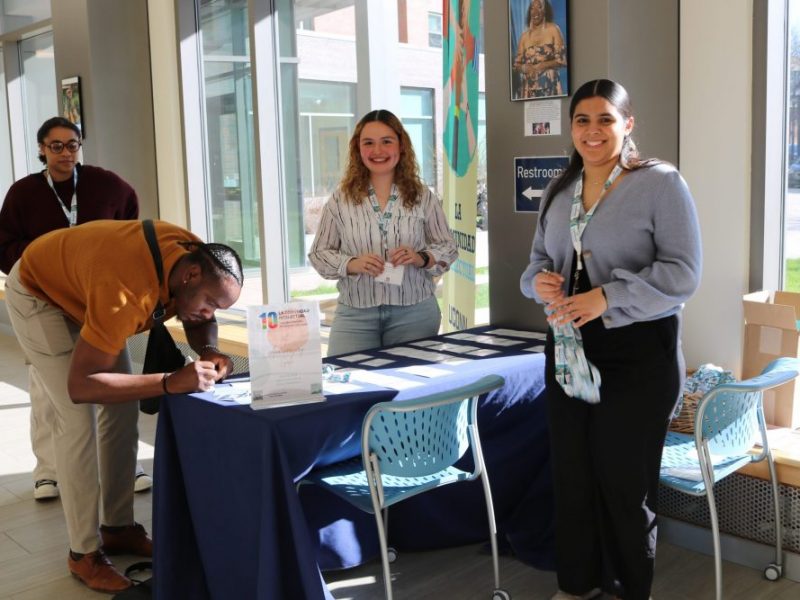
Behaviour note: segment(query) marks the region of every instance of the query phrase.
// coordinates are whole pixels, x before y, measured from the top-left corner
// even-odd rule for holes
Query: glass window
[[[58,100],[54,60],[53,37],[52,31],[22,40],[19,45],[22,80],[25,136],[27,151],[27,164],[30,173],[41,171],[42,165],[38,158],[38,146],[36,142],[36,133],[43,122],[49,118],[58,115]]]
[[[800,0],[790,0],[788,5],[789,27],[788,49],[787,98],[786,117],[787,121],[786,176],[787,187],[784,206],[784,234],[783,257],[784,266],[783,289],[800,293]]]
[[[429,187],[437,188],[436,165],[436,149],[434,115],[434,89],[401,88],[401,106],[400,117],[411,138],[422,178]]]
[[[441,48],[442,46],[442,14],[440,13],[428,12],[428,28],[429,32],[428,37],[428,43],[430,47]]]
[[[349,138],[355,125],[355,84],[336,82],[301,81],[299,83],[300,135],[300,158],[302,189],[304,198],[310,200],[327,196],[335,190],[342,175],[347,162]]]
[[[10,148],[10,135],[7,116],[8,112],[3,56],[2,48],[0,46],[0,204],[8,189],[13,182],[13,177],[12,158]]]
[[[477,207],[476,216],[478,229],[485,232],[488,228],[488,195],[486,181],[487,166],[486,143],[486,122],[485,93],[479,93],[478,116],[478,135],[476,152],[477,156]],[[483,244],[487,243],[486,237],[479,237],[479,244]]]
[[[239,252],[248,275],[257,274],[260,258],[260,241],[255,189],[252,90],[250,63],[247,0],[200,0],[199,5],[199,20],[202,37],[202,56],[207,197],[207,216],[211,241],[228,244]]]
[[[340,181],[348,159],[349,140],[358,117],[372,109],[375,97],[392,98],[358,80],[360,71],[387,73],[378,56],[368,56],[368,37],[376,37],[384,43],[393,23],[356,20],[356,2],[349,0],[322,3],[317,0],[275,0],[271,3],[277,56],[274,65],[257,64],[264,77],[276,80],[278,92],[278,131],[280,147],[274,149],[275,154],[261,159],[281,169],[274,191],[281,191],[283,239],[286,261],[284,267],[291,297],[307,297],[324,302],[336,300],[335,282],[322,280],[307,263],[306,255],[315,234],[324,204]],[[254,155],[250,69],[251,53],[246,0],[195,0],[201,36],[204,175],[207,192],[206,213],[211,238],[238,248],[248,268],[242,302],[260,302],[259,249],[266,242],[258,230],[259,212],[254,192]],[[441,194],[441,112],[441,50],[419,51],[423,36],[416,45],[397,43],[396,68],[391,68],[400,97],[390,101],[412,136],[424,180]],[[442,13],[429,11],[433,1],[407,3],[407,20],[424,36],[426,19],[436,47],[441,47]],[[485,166],[485,151],[478,157]],[[379,31],[366,31],[370,23]],[[480,129],[480,139],[485,138],[485,128]]]

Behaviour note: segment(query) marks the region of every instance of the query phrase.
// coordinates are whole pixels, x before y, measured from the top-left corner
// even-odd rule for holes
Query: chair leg
[[[477,464],[477,470],[480,474],[487,509],[487,513],[490,532],[490,541],[492,552],[494,583],[496,590],[500,588],[499,565],[497,542],[497,528],[490,485],[477,428],[471,424],[469,428],[471,440],[474,448],[473,457]]]
[[[388,545],[388,508],[384,508],[382,511],[382,517],[384,530],[384,534],[386,538]]]
[[[379,538],[385,587],[386,600],[392,600],[391,576],[389,562],[387,547],[387,537],[384,527],[385,511],[375,511],[375,515]]]
[[[492,498],[488,478],[484,469],[480,477],[482,482],[484,494],[486,502],[488,520],[489,524],[490,539],[492,554],[494,578],[495,589],[500,587],[499,574],[499,564],[497,542],[497,530]]]
[[[714,543],[714,579],[717,591],[717,600],[722,600],[722,551],[719,540],[719,521],[717,518],[717,507],[714,498],[714,476],[712,476],[710,455],[707,448],[703,447],[704,452],[697,452],[700,459],[700,468],[706,488],[706,498],[708,498],[708,512],[711,519],[711,533]]]
[[[780,500],[777,476],[771,450],[767,452],[767,458],[772,488],[775,517],[776,553],[774,565],[780,577],[782,569],[782,524],[780,506]]]

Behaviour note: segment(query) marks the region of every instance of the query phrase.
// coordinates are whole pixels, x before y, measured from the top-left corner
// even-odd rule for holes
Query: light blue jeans
[[[400,344],[409,341],[433,336],[437,334],[441,323],[441,314],[436,298],[432,296],[422,302],[408,306],[383,305],[369,308],[355,308],[344,304],[338,303],[330,334],[328,348],[328,356],[352,353],[364,350]]]

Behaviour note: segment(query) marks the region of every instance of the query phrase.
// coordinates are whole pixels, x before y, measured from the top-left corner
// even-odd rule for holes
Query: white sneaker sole
[[[138,493],[146,491],[152,488],[153,482],[152,478],[146,473],[143,473],[136,476],[134,487],[134,492]]]
[[[44,484],[34,489],[33,496],[35,500],[47,500],[57,498],[59,497],[59,491],[57,487],[53,485],[48,484]]]

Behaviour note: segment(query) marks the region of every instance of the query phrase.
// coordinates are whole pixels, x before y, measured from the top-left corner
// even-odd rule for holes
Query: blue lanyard
[[[49,170],[45,170],[46,181],[56,197],[63,212],[69,224],[69,228],[77,224],[77,211],[78,207],[77,192],[77,187],[78,177],[77,168],[73,168],[73,194],[70,208],[68,209],[58,194],[56,190],[51,176]]]
[[[397,198],[397,192],[396,187],[393,183],[386,206],[382,212],[378,202],[374,188],[370,186],[368,192],[368,196],[373,209],[377,217],[379,229],[382,237],[382,246],[384,253],[388,251],[388,234],[389,224]]]

